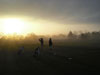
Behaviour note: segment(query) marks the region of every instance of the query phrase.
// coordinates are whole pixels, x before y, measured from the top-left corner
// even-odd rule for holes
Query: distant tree
[[[86,39],[90,39],[91,34],[88,32],[86,33],[81,33],[80,36],[81,39],[85,39],[86,41]]]
[[[77,37],[76,33],[75,35],[72,31],[70,31],[67,36],[69,40],[70,39],[76,39]]]
[[[68,34],[68,37],[73,37],[73,35],[74,35],[72,31],[71,30]]]
[[[92,37],[91,35],[92,39],[96,40],[100,40],[99,36],[100,38],[100,32],[93,32],[91,33]]]

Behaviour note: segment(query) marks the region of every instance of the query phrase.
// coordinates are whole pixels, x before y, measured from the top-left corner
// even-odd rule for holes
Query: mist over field
[[[0,0],[0,75],[51,75],[100,75],[100,0]]]
[[[0,71],[1,69],[0,74],[12,74],[16,75],[23,74],[35,74],[40,75],[41,73],[50,75],[55,74],[63,74],[61,75],[70,74],[86,74],[87,72],[87,75],[93,73],[93,74],[97,74],[100,73],[98,68],[100,67],[99,63],[100,63],[99,59],[100,59],[100,38],[100,32],[95,31],[93,32],[84,32],[78,33],[70,31],[69,33],[65,35],[66,34],[52,35],[53,36],[47,35],[36,35],[33,33],[29,34],[25,36],[16,34],[10,35],[5,35],[1,34],[0,39],[0,66],[1,64]],[[33,56],[37,47],[40,47],[40,53],[38,57]],[[52,51],[49,47],[49,38],[52,38],[53,44],[53,48]],[[39,38],[43,38],[44,40],[44,46],[42,50],[41,45],[39,41]],[[22,47],[24,47],[23,51],[20,56],[18,53]]]
[[[0,46],[10,45],[9,46],[11,45],[13,48],[14,44],[16,46],[31,45],[35,45],[33,44],[38,45],[40,46],[39,39],[40,38],[42,37],[44,39],[44,43],[47,47],[49,39],[50,38],[52,38],[54,45],[55,46],[65,46],[76,47],[74,46],[79,47],[99,47],[100,41],[99,43],[100,39],[99,36],[100,38],[100,33],[99,31],[89,32],[82,32],[78,33],[70,31],[69,33],[65,35],[66,34],[53,35],[49,36],[51,35],[36,35],[33,33],[31,33],[25,36],[23,35],[11,34],[13,35],[5,35],[1,34],[0,41]]]

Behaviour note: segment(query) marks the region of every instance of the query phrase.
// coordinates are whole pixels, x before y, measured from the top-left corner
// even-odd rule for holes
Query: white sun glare
[[[9,19],[4,19],[3,21],[3,25],[4,33],[8,34],[12,34],[15,33],[19,34],[23,32],[25,27],[24,21],[20,20],[21,19],[11,18],[7,18]]]

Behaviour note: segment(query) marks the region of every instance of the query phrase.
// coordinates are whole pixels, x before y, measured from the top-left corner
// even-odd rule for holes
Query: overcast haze
[[[1,18],[3,16],[8,16],[6,15],[13,16],[23,16],[21,17],[25,16],[29,18],[40,19],[51,22],[54,22],[58,24],[65,25],[69,27],[68,30],[72,30],[73,29],[78,30],[79,30],[83,29],[79,27],[83,27],[87,29],[85,30],[99,30],[100,28],[100,0],[0,0],[0,14]],[[71,29],[69,28],[73,28]],[[77,26],[74,26],[75,25]],[[78,26],[78,29],[77,28]]]

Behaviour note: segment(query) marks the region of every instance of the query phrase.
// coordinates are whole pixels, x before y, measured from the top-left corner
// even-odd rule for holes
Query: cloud
[[[20,15],[32,17],[39,19],[42,19],[52,21],[63,24],[92,24],[99,25],[100,23],[100,0],[0,0],[0,7],[3,7],[1,8],[0,9],[0,14],[3,15]]]

